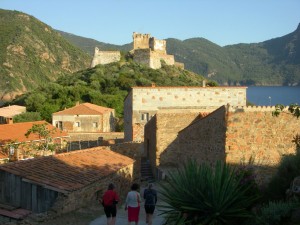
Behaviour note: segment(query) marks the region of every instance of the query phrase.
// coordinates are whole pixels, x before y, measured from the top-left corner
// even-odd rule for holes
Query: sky
[[[63,31],[102,42],[120,45],[126,44],[132,42],[132,36],[133,32],[144,33],[149,33],[154,37],[161,39],[174,38],[182,40],[198,37],[204,38],[221,46],[242,43],[257,43],[274,38],[283,36],[294,31],[300,22],[300,0],[146,0],[27,0],[0,0],[0,8],[4,9],[21,11],[35,17],[55,29]]]

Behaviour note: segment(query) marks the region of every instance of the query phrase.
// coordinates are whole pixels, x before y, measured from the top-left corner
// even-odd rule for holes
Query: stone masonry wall
[[[225,151],[226,117],[226,109],[224,105],[218,109],[207,116],[199,119],[189,126],[179,132],[178,137],[178,143],[177,148],[173,155],[169,157],[173,161],[179,166],[185,161],[189,159],[193,159],[200,163],[206,162],[207,163],[214,164],[218,160],[225,161]]]
[[[273,107],[245,107],[243,108],[233,108],[229,111],[226,136],[226,161],[231,164],[248,163],[250,159],[254,160],[254,164],[256,167],[259,175],[257,180],[261,183],[267,182],[276,170],[284,154],[295,154],[296,150],[296,146],[292,141],[295,134],[300,133],[300,120],[287,113],[282,113],[277,117],[273,117],[271,112],[276,109]]]
[[[139,183],[140,182],[141,174],[141,155],[143,151],[143,144],[139,142],[123,142],[125,143],[121,143],[113,145],[110,146],[111,150],[118,153],[126,156],[131,158],[135,160],[135,162],[133,166],[133,173],[132,177],[133,182]]]
[[[177,139],[177,135],[179,131],[185,128],[189,125],[199,116],[200,112],[198,111],[193,112],[185,111],[187,112],[173,113],[162,113],[158,112],[156,115],[157,120],[156,127],[156,134],[157,132],[156,141],[156,163],[155,161],[156,166],[176,166],[178,161],[182,157],[182,153],[177,153],[177,146],[178,144]]]
[[[144,154],[141,156],[148,158],[151,166],[152,172],[155,176],[156,174],[156,154],[157,156],[156,150],[157,146],[156,131],[157,131],[156,127],[157,119],[156,114],[145,126],[144,148]]]
[[[90,205],[97,201],[98,198],[99,200],[107,189],[109,183],[114,183],[116,187],[116,190],[123,199],[129,190],[132,182],[133,170],[133,164],[128,166],[121,169],[115,173],[108,176],[84,188],[77,191],[72,192],[68,194],[64,194],[60,193],[54,205],[51,210],[57,213],[57,214],[61,214],[69,212],[85,206]]]
[[[94,56],[90,66],[91,68],[94,67],[99,64],[108,64],[113,62],[117,62],[120,61],[121,57],[120,51],[100,51],[96,46]]]

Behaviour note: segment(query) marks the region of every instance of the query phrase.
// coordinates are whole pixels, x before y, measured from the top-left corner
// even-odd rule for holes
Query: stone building
[[[283,156],[287,154],[296,154],[296,146],[292,141],[295,134],[300,133],[300,121],[288,114],[283,113],[278,117],[271,116],[276,107],[228,107],[223,106],[209,113],[193,111],[174,112],[160,110],[145,126],[145,153],[151,164],[153,173],[159,178],[164,175],[167,170],[174,168],[178,168],[182,163],[188,159],[194,159],[201,163],[205,162],[213,164],[218,160],[225,161],[230,164],[236,165],[247,164],[251,161],[257,175],[257,181],[260,183],[267,183],[276,170]]]
[[[107,147],[98,147],[89,149],[60,154],[0,165],[0,189],[2,194],[0,196],[0,204],[29,210],[35,213],[42,213],[51,210],[59,214],[65,213],[94,203],[102,196],[109,183],[114,183],[118,192],[121,196],[125,195],[130,188],[132,180],[133,166],[134,160],[118,153],[112,151]]]
[[[89,103],[82,103],[75,106],[52,114],[52,124],[58,128],[65,131],[72,132],[82,133],[91,132],[111,132],[115,131],[115,110],[111,108],[108,108]]]
[[[121,57],[120,51],[100,51],[96,46],[95,49],[94,56],[91,63],[91,68],[96,66],[96,65],[100,64],[102,65],[120,61]]]
[[[125,141],[144,141],[144,126],[160,109],[198,109],[200,111],[210,112],[223,105],[229,104],[233,106],[246,106],[246,87],[157,87],[154,86],[150,87],[132,87],[124,102],[124,125]]]
[[[13,117],[22,113],[26,112],[26,107],[22,106],[14,105],[9,106],[0,108],[0,124],[9,124],[13,123]]]
[[[161,68],[161,60],[166,61],[164,62],[168,65],[175,65],[181,68],[184,68],[184,64],[175,62],[174,56],[172,55],[168,55],[166,51],[166,40],[159,40],[155,38],[150,36],[150,34],[141,34],[134,32],[133,35],[133,50],[131,51],[133,54],[133,60],[136,62],[149,66],[150,68],[157,69]]]

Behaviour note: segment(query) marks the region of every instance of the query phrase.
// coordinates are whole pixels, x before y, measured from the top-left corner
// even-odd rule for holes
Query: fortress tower
[[[94,67],[99,64],[108,64],[113,62],[117,62],[120,61],[121,56],[120,51],[101,51],[96,47],[95,46],[95,50],[93,59],[91,63],[91,68]]]
[[[150,68],[157,69],[161,68],[161,60],[164,60],[167,65],[176,65],[179,67],[184,68],[184,64],[175,62],[174,56],[172,55],[168,55],[166,51],[166,41],[164,40],[159,40],[153,37],[152,38],[150,34],[141,34],[134,32],[133,35],[133,60],[138,63],[144,64],[150,67]]]

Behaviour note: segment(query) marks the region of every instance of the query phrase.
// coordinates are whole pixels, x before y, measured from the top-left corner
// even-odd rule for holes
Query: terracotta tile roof
[[[6,154],[0,151],[0,160],[7,159],[10,157]]]
[[[93,148],[49,156],[37,158],[0,165],[0,169],[18,176],[40,185],[48,185],[50,190],[51,187],[58,191],[63,192],[73,191],[84,187],[91,183],[101,179],[106,176],[114,173],[122,168],[134,163],[134,160],[128,157],[112,151],[107,147],[101,147]]]
[[[26,107],[22,106],[14,105],[9,106],[0,108],[0,116],[8,118],[11,118],[16,115],[20,114],[24,112],[26,112]]]
[[[45,121],[36,121],[32,122],[28,122],[11,124],[6,124],[0,125],[0,145],[4,144],[6,142],[12,141],[23,142],[36,140],[40,140],[37,134],[32,134],[27,138],[25,137],[25,133],[31,128],[33,124],[47,124],[47,129],[51,130],[55,129],[53,134],[51,135],[53,138],[58,137],[64,137],[69,136],[67,132],[63,131],[60,130]]]
[[[89,103],[83,103],[68,109],[63,110],[52,114],[55,115],[101,115],[107,112],[110,112],[114,110],[115,109],[104,107]]]

